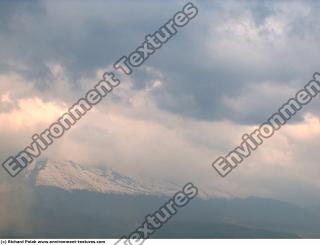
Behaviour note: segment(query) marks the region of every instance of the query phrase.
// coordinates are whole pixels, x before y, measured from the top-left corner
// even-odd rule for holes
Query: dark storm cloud
[[[146,64],[160,71],[163,75],[164,88],[154,93],[154,98],[159,108],[190,117],[208,120],[228,119],[244,123],[259,123],[286,98],[276,97],[270,104],[258,98],[253,109],[234,110],[224,103],[226,98],[233,98],[235,102],[238,96],[251,96],[243,91],[248,85],[269,82],[273,84],[288,84],[297,89],[308,80],[317,67],[318,48],[317,41],[320,36],[317,26],[320,21],[315,10],[319,4],[315,1],[300,2],[288,1],[251,1],[239,3],[235,1],[196,1],[200,15],[152,57]],[[2,49],[0,60],[1,70],[18,72],[28,80],[35,81],[35,89],[39,91],[51,90],[56,80],[48,63],[60,64],[64,67],[68,82],[74,88],[78,95],[82,94],[78,81],[84,77],[92,77],[96,70],[105,68],[123,55],[127,55],[142,43],[145,35],[151,34],[183,6],[183,2],[160,1],[123,1],[120,5],[115,1],[81,1],[49,1],[45,2],[31,1],[2,1],[1,6],[0,42]],[[148,86],[152,78],[141,70],[133,74],[136,81],[134,89],[140,90]],[[248,33],[238,33],[235,25],[249,20],[249,25],[245,27]],[[240,46],[233,54],[225,40],[232,40]],[[283,29],[284,33],[275,33],[278,22],[285,25]],[[241,36],[255,32],[256,38],[248,40]],[[283,47],[277,43],[280,39],[287,43]],[[217,44],[226,46],[225,50],[217,48]],[[231,26],[225,26],[229,21]]]

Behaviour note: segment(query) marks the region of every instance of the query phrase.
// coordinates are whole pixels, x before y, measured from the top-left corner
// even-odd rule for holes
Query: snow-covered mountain
[[[90,166],[86,166],[70,161],[61,161],[61,162],[46,160],[40,160],[28,167],[25,176],[29,182],[37,186],[48,186],[61,188],[67,190],[84,190],[96,192],[107,193],[131,194],[161,195],[170,196],[181,188],[180,186],[166,182],[143,181],[134,179],[116,172],[109,168],[99,168]]]

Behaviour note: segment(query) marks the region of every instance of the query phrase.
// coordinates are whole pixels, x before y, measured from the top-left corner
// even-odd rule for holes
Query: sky
[[[113,70],[112,64],[122,56],[127,55],[140,45],[147,34],[152,34],[182,8],[186,1],[128,1],[61,1],[11,1],[5,0],[0,2],[0,154],[2,161],[17,153],[30,143],[32,135],[44,130],[99,81],[105,71],[113,71],[121,81],[121,85],[108,96],[50,148],[42,157],[57,160],[72,160],[83,164],[110,167],[119,172],[139,178],[156,178],[173,182],[182,186],[191,181],[211,197],[244,197],[251,196],[268,197],[305,205],[320,205],[319,152],[320,120],[319,102],[317,98],[296,115],[293,119],[223,180],[210,165],[218,156],[226,154],[241,143],[241,135],[250,132],[262,123],[311,79],[314,72],[319,71],[319,58],[320,19],[318,12],[320,1],[193,1],[199,11],[198,15],[174,37],[129,76]],[[2,186],[16,185],[17,180],[8,178],[2,169],[0,173]]]

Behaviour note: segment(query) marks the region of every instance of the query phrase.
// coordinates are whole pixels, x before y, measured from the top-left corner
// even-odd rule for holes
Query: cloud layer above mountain
[[[263,122],[283,103],[310,80],[313,72],[318,71],[320,17],[317,13],[319,1],[260,1],[194,1],[199,9],[199,16],[129,77],[116,73],[122,83],[114,92],[79,122],[77,126],[51,146],[45,157],[61,160],[73,160],[84,164],[109,166],[128,175],[166,179],[182,185],[187,181],[195,181],[204,192],[214,196],[246,196],[255,195],[283,199],[300,203],[320,202],[318,195],[320,184],[318,178],[320,155],[317,150],[320,129],[318,101],[314,101],[296,116],[294,120],[266,143],[227,178],[222,180],[211,167],[211,162],[220,155],[224,155],[240,143],[242,134],[250,131]],[[144,35],[151,34],[183,6],[184,1],[124,1],[120,4],[115,1],[1,1],[0,6],[0,155],[2,160],[16,153],[29,144],[33,133],[40,132],[52,123],[72,104],[97,82],[104,71],[112,71],[112,65],[117,59],[135,49],[144,39]]]

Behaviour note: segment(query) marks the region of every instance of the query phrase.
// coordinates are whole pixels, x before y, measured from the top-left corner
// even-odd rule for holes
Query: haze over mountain
[[[129,234],[137,226],[141,223],[146,215],[153,213],[170,198],[173,193],[180,190],[180,186],[160,182],[149,183],[133,179],[115,172],[108,168],[86,167],[71,161],[58,162],[47,160],[43,160],[30,167],[25,176],[25,184],[32,189],[32,202],[25,221],[29,224],[27,229],[19,229],[1,228],[0,233],[1,237],[63,238],[82,237],[114,238]],[[158,231],[154,234],[153,238],[282,238],[305,237],[320,237],[320,216],[317,211],[272,199],[254,197],[242,198],[210,198],[204,195],[192,201]],[[2,197],[10,196],[13,194],[3,192]]]
[[[172,195],[175,191],[179,190],[179,186],[172,183],[148,180],[148,182],[134,179],[114,171],[110,168],[107,167],[101,168],[83,165],[70,161],[60,161],[62,162],[46,160],[37,161],[37,162],[28,168],[25,175],[26,179],[32,184],[36,186],[44,186],[57,187],[66,190],[83,190],[95,192],[125,194],[131,195],[135,194],[156,195],[163,195],[168,196]]]

